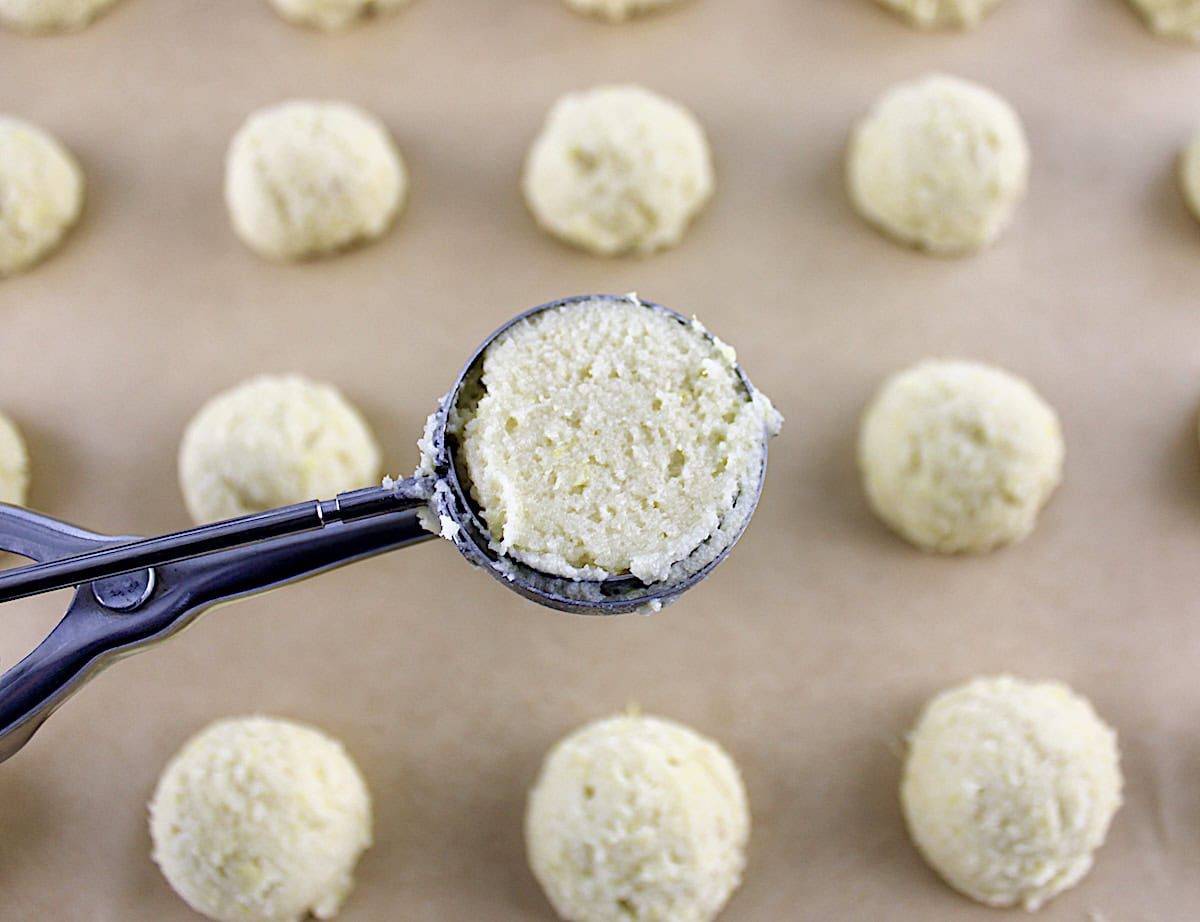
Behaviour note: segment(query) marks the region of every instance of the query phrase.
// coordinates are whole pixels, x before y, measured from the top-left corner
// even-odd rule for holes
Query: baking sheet
[[[145,806],[160,768],[186,737],[215,717],[260,711],[310,721],[342,739],[364,770],[376,802],[376,837],[340,919],[551,920],[553,915],[524,864],[521,831],[524,796],[546,747],[572,726],[635,703],[716,737],[742,765],[755,819],[747,875],[723,919],[998,919],[942,885],[908,844],[896,800],[903,735],[928,695],[980,672],[1061,678],[1088,696],[1120,734],[1127,796],[1089,878],[1040,912],[1045,920],[1182,920],[1200,915],[1200,697],[1195,664],[1200,642],[1200,474],[1194,425],[1200,397],[1200,232],[1175,191],[1174,155],[1199,122],[1200,51],[1153,38],[1121,0],[1009,0],[974,35],[919,34],[864,0],[695,0],[674,12],[620,27],[579,18],[555,0],[417,0],[402,14],[335,37],[293,28],[251,0],[125,0],[82,34],[37,38],[0,33],[0,109],[45,125],[77,153],[89,177],[87,213],[63,250],[35,271],[0,284],[0,404],[27,433],[35,469],[31,506],[102,531],[151,535],[189,524],[175,481],[175,454],[184,422],[209,395],[259,371],[298,371],[337,383],[371,420],[393,474],[412,470],[422,421],[478,341],[511,314],[561,295],[632,290],[700,319],[737,347],[744,367],[787,417],[756,518],[730,560],[674,607],[648,618],[586,619],[541,609],[506,591],[436,541],[209,613],[179,638],[112,668],[66,705],[0,773],[0,881],[5,919],[195,919],[150,863]],[[865,507],[852,464],[857,415],[884,375],[929,354],[983,358],[1027,376],[1061,413],[1067,442],[1066,481],[1026,543],[979,559],[924,557],[884,530]],[[849,126],[887,84],[935,69],[978,80],[1008,96],[1024,119],[1034,155],[1030,196],[1000,244],[971,260],[936,260],[894,246],[856,219],[841,188],[841,157]],[[710,133],[720,182],[714,201],[678,249],[643,261],[592,259],[540,234],[517,193],[521,160],[550,103],[563,91],[609,81],[638,81],[690,106]],[[315,265],[275,266],[253,257],[230,232],[220,196],[224,146],[251,108],[293,96],[349,99],[378,114],[394,133],[412,174],[411,202],[394,231],[377,245]],[[10,664],[55,622],[67,599],[61,594],[4,607],[0,661]]]

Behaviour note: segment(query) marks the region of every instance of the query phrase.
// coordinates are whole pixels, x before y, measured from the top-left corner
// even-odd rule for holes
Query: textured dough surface
[[[588,724],[561,740],[548,754],[529,798],[526,817],[526,846],[530,866],[558,915],[572,922],[706,922],[717,915],[741,880],[750,825],[746,794],[736,765],[716,743],[675,722],[629,713]]]
[[[26,499],[30,476],[28,455],[24,441],[15,423],[4,414],[0,412],[0,502],[16,505],[23,505]]]
[[[565,0],[568,6],[580,13],[614,21],[621,21],[678,4],[683,0]]]
[[[678,104],[639,86],[603,86],[582,92],[566,94],[553,105],[542,129],[527,155],[523,179],[524,197],[539,226],[559,238],[598,255],[647,254],[678,243],[692,218],[703,208],[715,186],[708,141],[694,116]]]
[[[665,579],[672,565],[686,558],[720,528],[742,491],[756,491],[764,460],[770,402],[749,395],[737,373],[732,349],[707,338],[696,326],[632,300],[590,300],[543,312],[503,332],[485,351],[479,392],[467,394],[450,429],[460,434],[462,456],[495,549],[541,571],[570,578],[595,579],[630,573],[647,582]]]
[[[1056,413],[1025,381],[1002,370],[975,362],[928,359],[887,379],[864,415],[859,432],[858,459],[869,503],[884,522],[922,549],[944,552],[980,552],[1024,538],[1033,528],[1038,513],[1060,481],[1065,449]]]
[[[1007,227],[1026,190],[1030,156],[1022,125],[1010,104],[990,90],[961,79],[943,75],[932,75],[888,88],[858,124],[849,143],[846,177],[853,205],[864,218],[898,240],[940,255],[961,255],[976,251],[993,241]]]
[[[186,428],[181,445],[179,463],[180,483],[189,512],[197,524],[237,516],[316,498],[330,498],[337,493],[370,485],[378,479],[381,460],[377,443],[362,416],[333,386],[294,375],[275,376],[265,375],[248,380],[211,398],[196,414]]]
[[[117,0],[0,0],[0,23],[20,31],[37,32],[70,31],[82,28],[98,15],[113,4]]]
[[[1200,0],[1129,0],[1155,32],[1162,35],[1200,41]]]
[[[880,4],[902,15],[921,28],[972,28],[978,25],[982,20],[1002,0],[877,0]]]
[[[225,197],[235,231],[246,244],[261,255],[275,260],[297,260],[337,252],[357,243],[380,237],[390,226],[404,202],[408,178],[401,159],[384,125],[359,108],[340,102],[289,101],[253,112],[233,138],[226,159]]]
[[[67,231],[78,219],[83,204],[84,184],[82,171],[73,157],[57,140],[41,129],[22,120],[0,115],[0,278],[29,268],[56,248]]]
[[[1099,719],[1088,701],[1058,682],[1035,683],[1004,677],[977,679],[937,695],[926,707],[910,737],[901,790],[902,805],[912,839],[931,866],[954,888],[981,902],[997,906],[1021,905],[1030,910],[1078,882],[1091,867],[1094,851],[1104,842],[1109,824],[1121,801],[1122,780],[1115,733]]]
[[[221,922],[298,922],[311,914],[319,919],[333,918],[352,886],[352,872],[361,853],[371,844],[371,807],[365,781],[341,744],[311,727],[274,718],[254,717],[218,720],[188,741],[164,768],[149,807],[154,860],[172,887],[194,910]]]
[[[303,25],[327,31],[334,31],[344,29],[363,19],[389,14],[408,4],[411,0],[268,0],[274,8],[285,19]]]

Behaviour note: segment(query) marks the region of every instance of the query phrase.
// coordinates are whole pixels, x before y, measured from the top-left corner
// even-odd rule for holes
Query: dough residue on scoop
[[[683,725],[656,717],[627,713],[585,725],[558,742],[548,754],[528,801],[525,828],[528,860],[536,878],[560,917],[576,922],[707,922],[717,915],[741,881],[750,826],[747,798],[737,766],[718,744]]]
[[[219,720],[189,740],[163,770],[149,807],[154,860],[174,890],[195,910],[221,922],[298,922],[305,918],[332,919],[352,887],[352,873],[359,856],[371,843],[371,805],[364,779],[340,743],[310,726],[273,718],[253,717]]]
[[[756,495],[764,461],[767,430],[777,431],[779,414],[738,375],[732,350],[702,332],[702,328],[632,300],[595,299],[567,304],[515,324],[486,348],[477,380],[468,382],[448,422],[494,548],[544,573],[587,581],[631,573],[646,583],[660,580],[739,514],[734,507],[743,491]]]
[[[929,864],[954,888],[983,903],[998,906],[1022,905],[1030,910],[1077,883],[1091,867],[1094,852],[1104,841],[1111,820],[1121,802],[1122,780],[1115,732],[1099,719],[1089,702],[1059,682],[1028,682],[1003,676],[977,679],[939,694],[927,705],[911,735],[901,790],[902,807],[912,839]]]

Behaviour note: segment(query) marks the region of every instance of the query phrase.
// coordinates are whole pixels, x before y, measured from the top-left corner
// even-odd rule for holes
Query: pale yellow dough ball
[[[19,430],[13,421],[0,412],[0,502],[16,505],[25,503],[30,478],[29,467],[29,459],[24,441]]]
[[[996,906],[1020,905],[1030,910],[1079,882],[1092,866],[1094,851],[1103,844],[1111,821],[1121,802],[1122,779],[1115,733],[1098,718],[1089,702],[1058,682],[1034,683],[1006,677],[978,679],[944,692],[929,702],[910,736],[901,789],[902,806],[912,839],[929,864],[954,888],[980,902]]]
[[[273,8],[284,18],[295,23],[326,31],[335,31],[345,29],[364,19],[390,14],[407,5],[411,0],[269,0]]]
[[[746,794],[736,765],[716,743],[677,723],[654,717],[626,714],[590,723],[562,739],[548,754],[529,798],[526,817],[526,846],[530,866],[558,915],[571,922],[707,922],[718,914],[741,881],[750,826]]]
[[[987,14],[1001,2],[1001,0],[876,0],[882,5],[905,17],[920,28],[972,28],[978,25]]]
[[[1129,0],[1142,15],[1153,31],[1161,35],[1193,41],[1200,41],[1200,0]]]
[[[34,33],[77,30],[82,28],[113,4],[117,0],[0,0],[0,24],[21,31]]]
[[[613,21],[621,21],[679,4],[683,0],[564,0],[569,7],[580,13]]]
[[[852,204],[865,219],[899,241],[939,255],[965,255],[987,246],[1007,227],[1026,192],[1030,155],[1023,128],[1014,110],[1004,99],[983,87],[955,77],[932,75],[888,89],[858,124],[851,139],[847,157],[847,181]]]
[[[527,205],[540,226],[554,236],[597,255],[648,254],[675,245],[713,193],[714,177],[708,142],[694,115],[678,104],[639,86],[603,86],[561,97],[550,110],[543,128],[526,156],[522,187]]]
[[[943,552],[981,552],[1024,538],[1034,527],[1037,515],[1061,480],[1065,449],[1056,413],[1027,382],[1002,370],[977,362],[928,359],[887,379],[864,414],[859,431],[858,460],[868,501],[882,520],[921,549]]]
[[[364,779],[340,743],[311,727],[277,718],[253,717],[217,721],[188,741],[163,770],[149,807],[153,857],[171,886],[194,910],[220,922],[297,922],[310,917],[332,919],[353,886],[352,873],[360,854],[371,844],[371,806]]]
[[[84,193],[83,173],[75,159],[57,140],[41,129],[25,121],[0,115],[0,278],[17,273],[30,267],[57,248],[67,231],[76,223],[82,208]]]
[[[294,375],[275,376],[263,375],[244,382],[211,398],[189,422],[182,440],[179,459],[179,481],[189,513],[198,524],[318,498],[330,498],[338,492],[372,485],[379,478],[381,459],[376,440],[359,412],[333,386]]]
[[[245,244],[266,258],[285,261],[328,255],[381,236],[390,226],[404,203],[408,177],[399,154],[383,124],[361,109],[341,102],[290,101],[256,111],[246,121],[231,141],[226,160],[225,199],[234,229]]]

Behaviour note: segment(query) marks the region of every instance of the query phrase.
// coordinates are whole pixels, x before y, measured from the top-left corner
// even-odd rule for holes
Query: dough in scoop
[[[995,906],[1021,905],[1029,911],[1078,882],[1091,868],[1094,851],[1103,844],[1111,820],[1121,802],[1122,781],[1115,733],[1098,718],[1089,702],[1058,682],[1033,683],[1004,676],[978,679],[939,694],[926,707],[910,737],[901,790],[902,807],[912,839],[926,860],[951,886],[978,901]]]
[[[870,505],[884,522],[922,549],[943,552],[981,552],[1022,539],[1033,529],[1038,513],[1061,480],[1064,446],[1056,412],[1024,381],[1004,371],[977,362],[929,360],[898,373],[886,381],[864,415],[859,432],[858,461]]]
[[[709,146],[700,126],[692,114],[678,104],[639,86],[605,86],[563,96],[554,104],[526,159],[523,180],[524,197],[539,226],[558,238],[599,255],[646,254],[678,244],[692,218],[704,207],[715,186]]]
[[[548,754],[527,803],[526,846],[530,867],[559,916],[572,922],[706,922],[716,917],[741,881],[750,826],[746,794],[736,765],[716,743],[679,724],[655,717],[625,714],[588,724],[561,740]]]
[[[53,251],[81,214],[84,191],[83,174],[75,159],[57,140],[41,129],[22,120],[0,115],[0,278],[25,270]]]
[[[0,502],[16,505],[23,505],[26,499],[29,482],[29,461],[26,447],[19,430],[10,418],[0,412]]]
[[[940,255],[961,255],[977,251],[996,239],[1008,225],[1026,190],[1030,156],[1022,125],[1010,105],[990,90],[951,76],[933,75],[892,87],[881,96],[853,133],[847,157],[847,181],[853,205],[864,218],[900,241]]]
[[[408,182],[402,160],[384,126],[376,118],[353,106],[337,102],[290,101],[254,112],[233,137],[226,159],[225,198],[235,232],[251,248],[268,259],[297,260],[335,253],[358,243],[380,237],[392,223],[404,201]]]
[[[371,807],[365,781],[341,744],[313,728],[293,722],[263,717],[219,720],[189,740],[163,771],[149,807],[154,860],[174,890],[196,911],[220,922],[299,922],[310,917],[332,919],[352,887],[352,873],[359,856],[371,843]]]
[[[364,419],[333,386],[291,375],[256,377],[213,397],[189,422],[180,447],[179,479],[189,513],[198,524],[319,498],[329,499],[339,492],[371,485],[380,478],[380,450]]]

